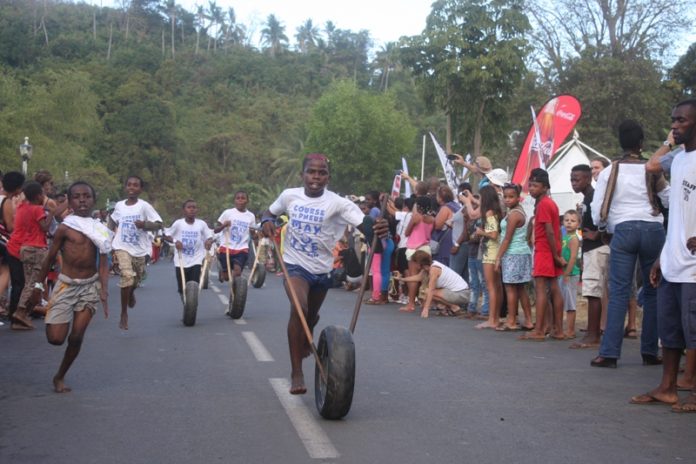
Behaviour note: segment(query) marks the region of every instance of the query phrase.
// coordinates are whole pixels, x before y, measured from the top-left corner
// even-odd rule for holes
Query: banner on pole
[[[412,194],[410,182],[406,182],[404,186],[404,196],[407,198],[411,197]],[[402,169],[405,174],[410,175],[405,157],[402,157]]]
[[[524,192],[528,192],[528,179],[531,171],[536,168],[548,166],[556,151],[572,131],[582,114],[580,103],[576,98],[570,95],[561,95],[551,99],[545,103],[538,115],[533,120],[524,145],[519,156],[511,181],[521,185]]]
[[[459,179],[457,175],[453,165],[447,158],[447,156],[443,148],[441,147],[432,133],[430,133],[431,138],[435,147],[442,166],[445,174],[445,178],[449,187],[455,192],[457,191],[457,187],[459,183]]]
[[[400,174],[396,174],[394,179],[391,193],[391,197],[394,199],[400,196],[400,191],[402,178]]]

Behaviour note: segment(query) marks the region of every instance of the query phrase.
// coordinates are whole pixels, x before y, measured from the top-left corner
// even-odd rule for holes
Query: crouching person
[[[423,274],[427,274],[428,278],[426,294],[421,313],[422,318],[428,318],[430,306],[434,303],[444,305],[443,315],[457,316],[462,313],[461,307],[465,307],[469,304],[470,294],[468,284],[462,277],[447,266],[437,261],[433,261],[431,255],[424,251],[419,250],[414,253],[410,260],[415,264],[418,274],[408,277],[397,279],[406,282],[420,282],[423,278]]]

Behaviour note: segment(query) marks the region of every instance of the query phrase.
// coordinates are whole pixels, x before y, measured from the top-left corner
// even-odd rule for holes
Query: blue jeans
[[[638,261],[643,279],[643,317],[641,339],[641,354],[658,355],[658,345],[656,289],[650,285],[649,275],[652,265],[659,256],[665,240],[665,232],[662,223],[642,221],[627,221],[616,225],[610,245],[609,270],[609,297],[606,326],[599,353],[600,356],[610,358],[620,358],[624,331],[624,323],[631,290],[636,261]]]
[[[463,277],[465,281],[469,282],[469,275],[468,262],[469,248],[467,243],[463,243],[458,249],[457,253],[453,255],[450,255],[450,263],[449,267],[453,270],[458,274]]]
[[[469,284],[471,291],[471,297],[468,309],[469,312],[476,312],[478,303],[479,296],[482,294],[483,298],[481,309],[480,311],[482,315],[488,315],[489,311],[489,297],[482,266],[482,261],[479,259],[469,257],[468,260],[469,274],[470,280]]]

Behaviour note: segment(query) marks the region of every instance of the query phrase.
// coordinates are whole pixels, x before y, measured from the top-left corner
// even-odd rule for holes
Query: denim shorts
[[[696,283],[670,283],[663,278],[661,283],[657,290],[657,303],[658,333],[664,347],[672,349],[696,349]]]
[[[313,274],[302,267],[298,265],[290,264],[286,263],[287,272],[290,277],[297,277],[306,281],[309,285],[309,291],[328,291],[332,286],[332,279],[330,273],[320,274]]]

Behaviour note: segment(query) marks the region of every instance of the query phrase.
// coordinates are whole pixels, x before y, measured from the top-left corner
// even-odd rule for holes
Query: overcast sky
[[[432,0],[351,0],[347,1],[323,0],[297,0],[293,1],[283,0],[216,0],[217,5],[226,13],[229,6],[234,9],[238,22],[246,26],[251,36],[251,43],[258,46],[260,33],[269,14],[275,14],[276,18],[285,26],[285,32],[291,44],[295,43],[296,28],[309,19],[322,31],[326,21],[331,20],[337,28],[350,30],[357,32],[363,29],[368,30],[375,43],[376,49],[388,42],[395,41],[405,35],[418,35],[423,31],[426,19],[431,10]],[[176,2],[190,12],[195,12],[197,3],[207,8],[209,4],[207,0],[179,0]],[[118,0],[87,0],[88,3],[106,6],[118,5]]]

